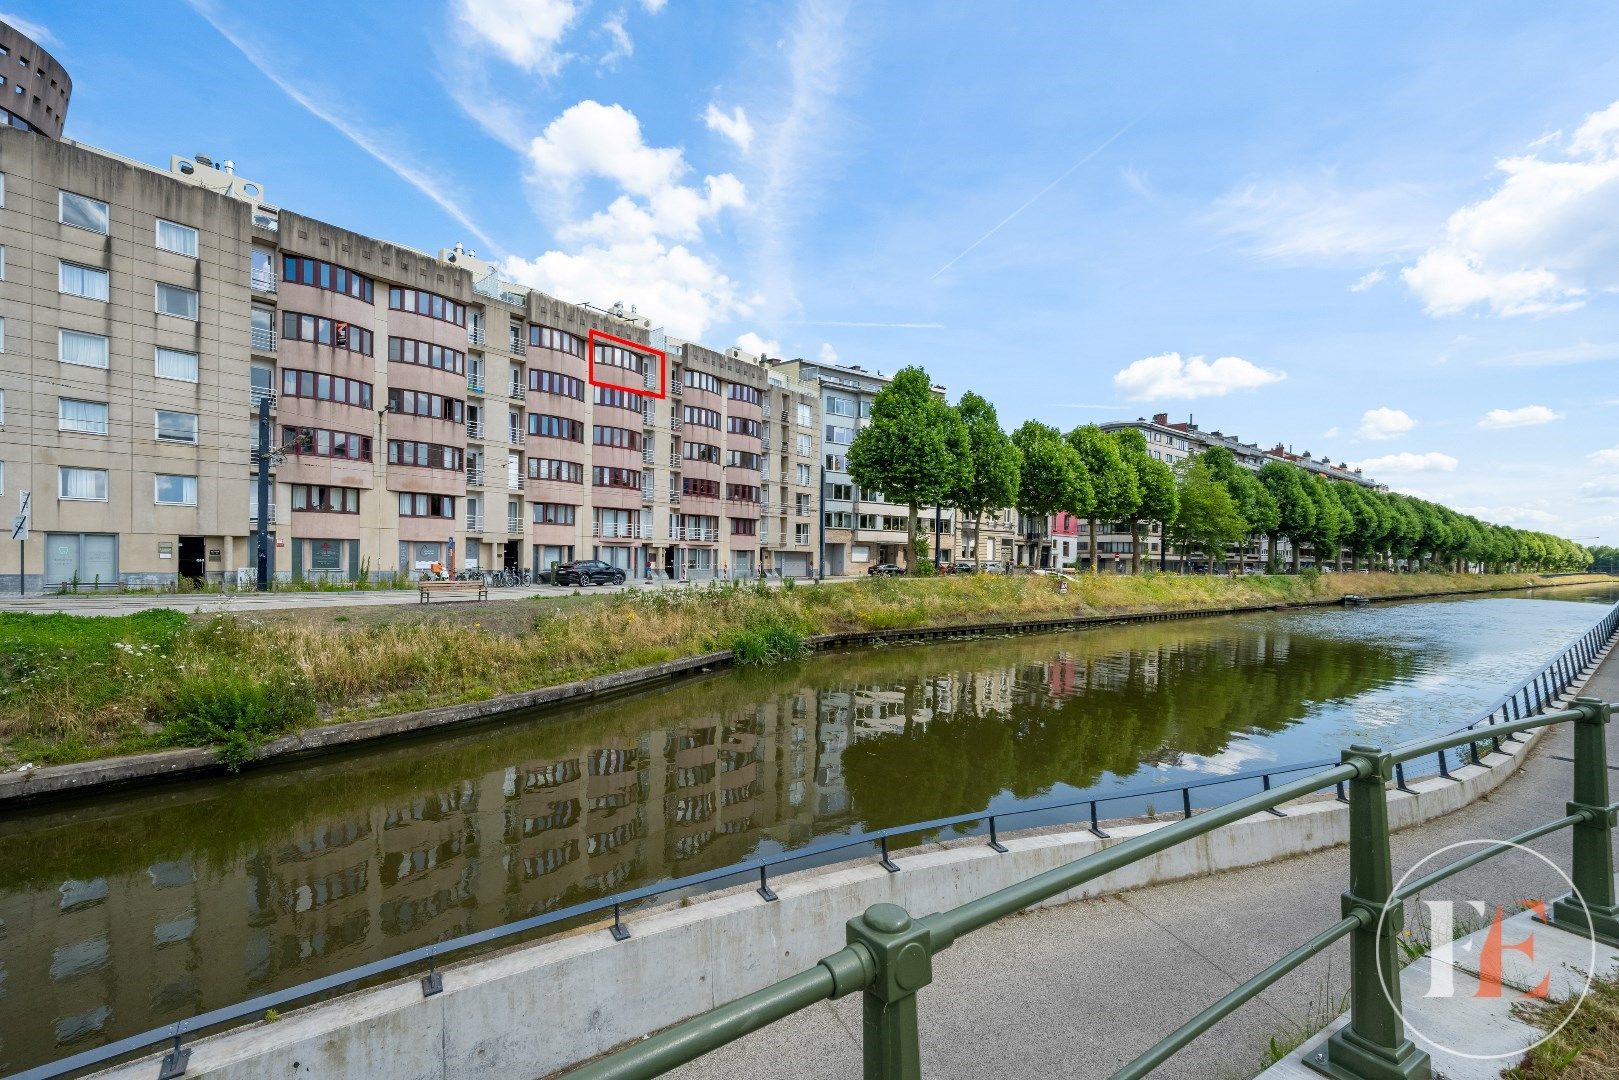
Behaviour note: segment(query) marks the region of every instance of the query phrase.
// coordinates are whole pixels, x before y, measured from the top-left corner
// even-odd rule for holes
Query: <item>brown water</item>
[[[0,1071],[13,1071],[268,991],[442,939],[627,889],[846,834],[992,807],[1001,811],[1080,794],[1171,783],[1326,756],[1356,738],[1391,744],[1459,725],[1597,620],[1619,590],[1600,588],[1347,610],[1262,614],[826,655],[787,669],[716,675],[643,695],[224,778],[186,782],[0,817]],[[1151,798],[1115,806],[1139,811]]]

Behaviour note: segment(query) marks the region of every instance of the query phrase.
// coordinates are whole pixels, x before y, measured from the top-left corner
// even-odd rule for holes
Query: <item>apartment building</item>
[[[815,572],[820,523],[821,415],[818,385],[799,380],[783,370],[772,369],[767,372],[768,386],[764,408],[766,430],[763,446],[765,458],[761,474],[764,491],[760,541],[766,567],[782,577],[807,577]],[[739,359],[757,360],[734,348],[727,353]]]
[[[804,385],[818,387],[821,429],[821,538],[818,544],[826,576],[857,575],[880,563],[910,564],[907,542],[908,507],[889,501],[879,492],[861,490],[848,473],[847,451],[858,431],[869,423],[873,400],[892,379],[856,366],[844,366],[799,358],[790,360],[764,360],[766,368]],[[930,506],[921,510],[918,528],[932,550],[935,521],[940,527],[939,559],[949,560],[955,549],[955,512],[947,507],[937,512]]]

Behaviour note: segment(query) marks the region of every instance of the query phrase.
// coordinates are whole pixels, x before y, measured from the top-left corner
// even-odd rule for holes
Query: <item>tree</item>
[[[979,395],[969,392],[963,394],[957,406],[968,443],[967,462],[961,478],[961,484],[952,501],[959,512],[970,515],[973,522],[973,545],[975,569],[982,566],[981,523],[983,512],[1016,506],[1022,463],[1022,454],[1000,427],[994,406]]]
[[[1341,569],[1340,542],[1348,533],[1352,525],[1351,518],[1338,497],[1335,483],[1320,475],[1306,474],[1304,482],[1307,493],[1314,504],[1314,520],[1307,534],[1312,546],[1315,565],[1319,570],[1330,558],[1335,569]]]
[[[1092,574],[1099,573],[1098,538],[1098,522],[1126,520],[1136,515],[1141,499],[1141,493],[1135,471],[1124,462],[1117,441],[1095,425],[1085,425],[1070,432],[1066,438],[1076,452],[1093,493],[1086,513],[1075,515],[1087,517],[1089,525],[1089,547]]]
[[[1276,527],[1280,515],[1275,500],[1260,481],[1256,473],[1240,464],[1234,455],[1225,447],[1211,447],[1201,455],[1211,472],[1226,488],[1248,526],[1244,541],[1244,547],[1261,535],[1269,535]]]
[[[908,507],[906,552],[916,551],[918,511],[922,505],[942,505],[960,489],[966,442],[960,418],[934,390],[930,379],[920,367],[904,367],[874,398],[870,422],[855,438],[847,454],[850,477],[865,490],[879,491]]]
[[[1019,452],[1021,465],[1016,506],[1022,516],[1046,520],[1057,511],[1089,506],[1091,489],[1080,465],[1078,455],[1056,428],[1031,420],[1021,425],[1010,439]]]
[[[1277,505],[1277,522],[1271,534],[1271,549],[1273,562],[1278,536],[1287,536],[1292,549],[1291,568],[1293,573],[1298,573],[1301,546],[1314,525],[1315,504],[1305,487],[1305,472],[1297,466],[1281,461],[1266,462],[1260,469],[1258,475]]]
[[[1131,536],[1131,571],[1138,574],[1140,567],[1139,525],[1142,521],[1157,522],[1165,533],[1160,542],[1167,547],[1167,526],[1174,519],[1178,503],[1178,495],[1173,472],[1166,463],[1150,456],[1144,434],[1138,428],[1125,428],[1115,433],[1123,460],[1134,471],[1141,496],[1136,508],[1128,517]]]
[[[1194,458],[1182,474],[1179,489],[1179,510],[1171,530],[1176,542],[1182,545],[1184,567],[1187,548],[1195,545],[1205,552],[1209,561],[1209,573],[1213,574],[1216,555],[1243,538],[1247,532],[1247,523],[1238,512],[1235,501],[1205,462]]]

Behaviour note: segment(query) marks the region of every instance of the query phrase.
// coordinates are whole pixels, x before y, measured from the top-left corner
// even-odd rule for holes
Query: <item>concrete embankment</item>
[[[561,709],[597,699],[651,689],[729,667],[735,661],[731,651],[717,651],[514,694],[397,715],[310,727],[275,739],[258,748],[255,764],[296,756],[336,751],[372,741],[432,733],[451,727]],[[185,748],[0,773],[0,807],[101,791],[112,787],[155,783],[171,779],[225,772],[226,764],[212,748]],[[1003,634],[1069,631],[1132,623],[1198,619],[1263,611],[1338,606],[1342,600],[1335,596],[1319,600],[1038,619],[1017,622],[993,621],[962,625],[870,630],[821,635],[807,639],[812,650],[820,651]],[[1486,589],[1425,592],[1371,598],[1379,603],[1500,592],[1499,584]],[[1536,589],[1591,584],[1587,581],[1539,581]]]
[[[631,915],[629,939],[617,942],[601,927],[442,969],[443,992],[427,998],[415,978],[295,1011],[277,1021],[202,1040],[194,1048],[186,1075],[231,1080],[293,1074],[527,1080],[562,1068],[796,973],[844,945],[844,921],[875,902],[896,903],[915,913],[942,910],[1164,825],[1139,821],[1111,828],[1107,841],[1076,829],[1001,836],[1008,851],[997,854],[980,839],[930,845],[895,854],[901,871],[889,874],[873,860],[771,879],[779,900],[767,904],[748,886],[698,901]],[[1045,908],[1170,883],[1306,855],[1347,842],[1347,809],[1329,797],[1287,805],[1284,818],[1261,813],[1149,858],[1052,900]],[[1390,791],[1388,812],[1394,829],[1415,830],[1500,789],[1529,757],[1537,736],[1487,756],[1486,764],[1411,783],[1411,792]],[[998,999],[1049,1012],[1054,1004],[1042,991],[1060,973],[1043,969],[1057,955],[1070,977],[1081,964],[1066,946],[1041,947],[1037,927],[1006,928],[1023,944],[1004,954],[995,986]],[[825,1014],[799,1016],[761,1035],[777,1065],[737,1069],[738,1047],[714,1073],[776,1075],[827,1075]],[[1312,921],[1317,931],[1337,908],[1313,896],[1305,911],[1272,910],[1246,886],[1233,893],[1216,878],[1207,885],[1216,924],[1252,915],[1262,927]],[[1093,1070],[1075,1070],[1072,1056],[1048,1053],[1043,1071],[1106,1073],[1167,1029],[1162,1007],[1131,1010],[1136,1027],[1111,1028],[1106,1044],[1113,1053]],[[1184,972],[1207,967],[1200,946],[1160,928],[1135,946],[1142,963]],[[950,1076],[1022,1075],[1008,1057],[976,1058],[935,1030],[932,1052],[958,1059]],[[1051,1022],[996,1037],[1026,1055],[1031,1047],[1071,1046],[1085,1025]],[[1171,990],[1187,1015],[1219,992],[1182,979],[1142,992],[1156,1004]],[[1099,982],[1091,990],[1097,1001],[1138,1000],[1117,983]],[[1294,941],[1245,930],[1261,953],[1279,953]],[[157,1063],[149,1058],[107,1074],[132,1080],[152,1076]],[[1306,875],[1311,888],[1347,881],[1340,857],[1329,876],[1319,869]],[[1564,695],[1572,699],[1609,651],[1605,650]],[[1063,999],[1065,1014],[1088,1004]],[[840,1053],[849,1034],[835,1033]]]

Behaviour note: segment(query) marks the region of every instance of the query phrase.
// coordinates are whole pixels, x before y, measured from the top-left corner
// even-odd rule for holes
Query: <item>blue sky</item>
[[[1030,416],[1062,426],[1162,411],[1246,438],[1358,463],[1393,486],[1502,522],[1619,543],[1619,9],[1610,4],[1298,5],[853,4],[831,0],[459,0],[438,4],[8,2],[9,18],[35,25],[75,79],[68,136],[160,164],[173,152],[229,156],[281,206],[430,251],[461,239],[518,278],[572,300],[632,303],[675,332],[717,346],[769,343],[771,354],[833,357],[883,372],[918,363],[954,392],[973,388],[994,400],[1008,429]]]

